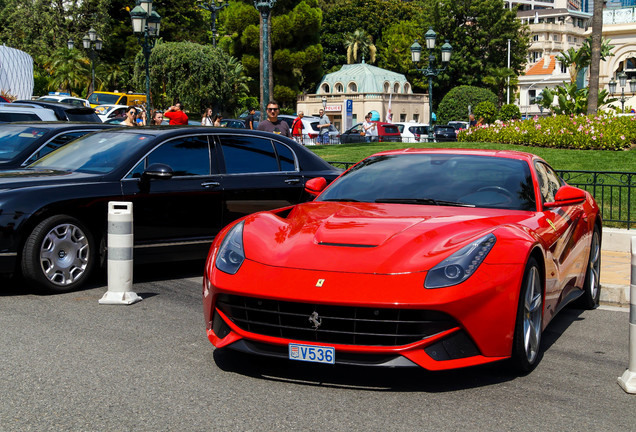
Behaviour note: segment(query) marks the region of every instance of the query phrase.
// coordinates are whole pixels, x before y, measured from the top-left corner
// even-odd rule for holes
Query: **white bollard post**
[[[128,305],[143,300],[137,294],[132,291],[133,263],[133,223],[132,202],[120,202],[110,201],[108,205],[108,219],[107,242],[108,255],[107,270],[108,290],[100,300],[98,304],[123,304]]]
[[[628,368],[621,377],[618,378],[618,383],[627,393],[636,394],[636,236],[631,237],[631,273],[630,296],[630,316],[629,339],[629,359]]]

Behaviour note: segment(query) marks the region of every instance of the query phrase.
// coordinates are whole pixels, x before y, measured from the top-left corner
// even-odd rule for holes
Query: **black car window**
[[[409,126],[409,131],[414,134],[417,134],[422,135],[427,133],[427,128],[423,126],[411,126],[410,128]]]
[[[398,125],[396,125],[400,133],[403,133],[405,126],[400,124]],[[410,128],[409,130],[411,130]]]
[[[86,108],[87,109],[70,109],[66,111],[66,116],[68,121],[85,122],[101,123],[100,118],[95,114],[94,110]]]
[[[385,125],[383,126],[385,133],[390,134],[399,134],[400,132],[396,125]]]
[[[280,171],[276,155],[271,140],[259,137],[219,135],[227,174],[251,173],[272,172]]]
[[[165,164],[171,167],[175,176],[185,176],[210,175],[210,153],[208,143],[207,136],[191,136],[189,137],[177,138],[164,143],[149,154],[146,159],[146,167],[156,163],[160,163]]]
[[[455,131],[456,130],[452,127],[442,126],[436,126],[435,129],[436,132],[445,133],[454,133]]]
[[[5,125],[0,128],[0,160],[10,160],[17,156],[23,149],[42,137],[49,130],[44,128],[38,128],[26,126],[19,126]]]
[[[355,133],[359,134],[362,130],[363,125],[364,124],[360,123],[352,127],[348,132],[351,133]]]
[[[8,122],[29,121],[41,121],[40,117],[35,114],[29,113],[12,113],[6,112],[8,113],[0,113],[0,122]]]
[[[41,158],[51,152],[61,147],[67,143],[88,133],[92,131],[77,131],[75,132],[69,132],[63,133],[55,137],[48,142],[43,146],[28,159],[25,164],[29,164]]]
[[[535,165],[539,185],[542,197],[544,202],[553,202],[557,191],[563,184],[560,178],[552,169],[552,168],[545,164],[540,162],[536,162]]]
[[[489,208],[497,208],[515,210],[536,210],[533,185],[529,165],[521,160],[482,156],[447,154],[399,154],[393,155],[372,156],[359,163],[344,174],[317,198],[318,201],[350,201],[415,204],[462,205]]]
[[[294,154],[290,148],[283,144],[279,142],[275,142],[276,151],[280,162],[280,171],[295,171],[296,169]]]

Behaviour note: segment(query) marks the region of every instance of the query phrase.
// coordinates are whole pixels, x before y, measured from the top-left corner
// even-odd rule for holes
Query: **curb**
[[[630,291],[630,287],[625,285],[605,284],[601,284],[601,290],[600,299],[599,303],[603,305],[613,306],[628,307],[630,303],[629,297]]]

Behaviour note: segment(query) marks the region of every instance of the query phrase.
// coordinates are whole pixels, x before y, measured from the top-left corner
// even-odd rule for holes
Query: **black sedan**
[[[100,123],[45,122],[20,122],[0,124],[0,170],[5,170],[23,167],[37,160],[67,143],[88,133],[114,127]]]
[[[436,142],[453,141],[457,141],[457,136],[456,131],[454,127],[449,125],[435,125],[434,128],[434,137]]]
[[[159,127],[125,128],[86,135],[49,154],[25,169],[0,172],[0,273],[21,274],[28,283],[50,292],[61,292],[76,289],[84,283],[96,266],[103,262],[107,236],[107,209],[109,200],[133,202],[135,262],[174,261],[204,258],[215,235],[227,223],[253,212],[285,206],[310,199],[304,189],[305,181],[315,177],[325,177],[330,182],[341,172],[293,140],[266,132],[204,127]]]

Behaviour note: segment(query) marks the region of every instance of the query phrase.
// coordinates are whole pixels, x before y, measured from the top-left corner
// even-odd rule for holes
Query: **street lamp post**
[[[260,12],[261,18],[261,39],[260,43],[261,57],[260,69],[261,105],[261,118],[263,118],[265,111],[265,107],[270,99],[270,95],[272,91],[272,84],[270,76],[271,60],[271,41],[269,33],[269,26],[271,11],[275,4],[276,0],[261,1],[255,0],[254,3],[256,9]]]
[[[91,28],[88,32],[82,39],[83,48],[89,51],[89,55],[91,62],[91,86],[89,90],[89,94],[93,92],[95,88],[95,60],[97,53],[94,51],[101,51],[103,45],[103,41],[94,28]],[[70,38],[67,42],[67,46],[69,50],[74,49],[74,41]]]
[[[145,59],[146,89],[146,100],[148,113],[150,113],[151,108],[149,66],[149,58],[160,32],[160,28],[161,16],[152,8],[152,0],[137,0],[136,6],[130,13],[134,33],[142,44],[143,52]]]
[[[627,100],[625,96],[625,88],[627,84],[627,76],[624,72],[620,72],[618,75],[619,82],[621,87],[621,95],[620,99],[621,105],[621,111],[624,112],[625,108],[625,101]],[[613,78],[609,83],[610,94],[614,95],[616,88],[617,83]],[[630,85],[630,90],[632,94],[636,92],[636,79],[631,79],[629,83]]]
[[[435,58],[434,51],[437,35],[433,29],[429,28],[425,35],[427,49],[429,52],[429,59],[427,67],[422,69],[417,68],[416,70],[423,73],[428,78],[429,96],[429,118],[428,139],[430,143],[434,140],[433,125],[433,77],[436,77],[446,69],[446,66],[450,60],[452,48],[447,40],[441,48],[441,57],[443,68],[435,68]],[[416,66],[420,60],[422,48],[420,44],[416,40],[410,48],[411,50],[412,61]]]
[[[89,51],[89,54],[91,62],[91,88],[89,94],[95,90],[95,65],[96,51],[101,51],[103,43],[102,39],[98,35],[95,29],[91,28],[86,35],[82,38],[83,48]]]
[[[197,5],[198,7],[208,11],[211,13],[211,26],[213,46],[216,47],[217,35],[216,20],[217,22],[217,15],[222,9],[228,5],[227,3],[224,3],[220,0],[218,6],[216,0],[212,0],[206,3],[204,0],[197,0]]]

